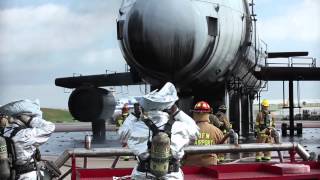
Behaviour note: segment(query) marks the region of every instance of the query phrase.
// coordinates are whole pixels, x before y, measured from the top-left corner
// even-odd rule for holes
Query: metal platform
[[[255,74],[256,75],[258,79],[269,81],[282,81],[286,80],[290,81],[291,80],[296,81],[300,80],[301,81],[319,81],[320,79],[320,68],[316,67],[261,67],[260,71],[256,71]]]
[[[316,64],[316,58],[310,57],[290,57],[290,55],[296,56],[294,55],[303,56],[309,54],[302,52],[292,53],[285,52],[281,53],[272,53],[270,59],[266,58],[265,61],[265,65],[256,69],[254,74],[259,80],[270,81],[289,81],[289,115],[290,125],[289,123],[290,136],[293,137],[295,128],[294,127],[294,98],[293,81],[297,81],[298,84],[300,80],[301,81],[320,81],[320,68]],[[284,57],[288,57],[287,62],[281,63],[280,61],[278,62],[279,58],[283,58]],[[300,93],[297,89],[298,103],[300,98]],[[277,58],[275,62],[269,60],[273,58]],[[283,87],[283,97],[285,93],[284,86]],[[260,99],[260,93],[259,96]]]

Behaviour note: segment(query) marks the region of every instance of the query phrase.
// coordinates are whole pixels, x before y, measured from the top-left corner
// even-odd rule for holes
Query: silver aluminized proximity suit
[[[39,103],[28,100],[22,100],[5,105],[0,108],[0,112],[7,114],[13,117],[17,117],[21,114],[28,113],[30,116],[28,123],[23,122],[17,119],[12,122],[6,127],[5,127],[3,136],[10,138],[13,142],[16,156],[16,160],[14,163],[14,165],[19,168],[15,170],[17,171],[19,180],[36,180],[39,176],[37,173],[34,161],[34,157],[37,146],[38,147],[49,139],[50,135],[54,132],[55,126],[52,122],[46,121],[42,118],[42,113],[40,109]],[[12,136],[13,131],[15,135]],[[20,129],[17,132],[16,129]]]
[[[171,83],[167,83],[159,92],[154,91],[144,96],[140,103],[144,110],[144,116],[141,116],[139,119],[133,115],[129,115],[124,124],[120,128],[118,132],[120,136],[120,140],[123,144],[127,144],[130,149],[133,150],[134,154],[138,156],[148,152],[148,141],[152,136],[152,132],[149,128],[143,121],[146,115],[159,129],[163,130],[165,125],[169,120],[169,113],[161,111],[167,109],[173,106],[178,99],[175,87]],[[187,146],[191,141],[196,139],[199,134],[199,129],[192,118],[182,111],[176,110],[174,116],[175,121],[172,126],[171,131],[171,141],[170,148],[172,157],[177,160],[180,161],[184,155],[183,147]],[[155,177],[152,173],[139,171],[139,163],[134,169],[131,176],[132,179],[154,179]],[[175,171],[166,174],[162,179],[176,179],[183,180],[183,174],[180,168]]]

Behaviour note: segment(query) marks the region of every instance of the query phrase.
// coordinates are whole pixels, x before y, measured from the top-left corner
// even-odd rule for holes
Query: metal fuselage
[[[121,46],[122,52],[128,64],[146,81],[152,85],[158,86],[168,81],[173,82],[180,90],[187,89],[194,91],[205,88],[209,90],[226,83],[231,80],[241,80],[247,87],[251,87],[250,91],[257,91],[260,86],[256,79],[252,74],[254,67],[259,64],[259,60],[265,56],[264,52],[255,41],[254,30],[248,4],[246,0],[124,0],[119,11],[119,16],[117,25],[118,29],[118,38]]]

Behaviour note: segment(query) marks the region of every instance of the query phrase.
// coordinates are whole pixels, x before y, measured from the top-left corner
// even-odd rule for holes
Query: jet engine
[[[102,88],[88,87],[80,87],[73,91],[70,96],[68,104],[69,110],[72,116],[76,119],[82,122],[104,121],[112,116],[114,112],[115,108],[115,99],[112,93],[107,90]]]

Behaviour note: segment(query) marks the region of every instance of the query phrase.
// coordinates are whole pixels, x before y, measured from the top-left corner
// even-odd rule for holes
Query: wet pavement
[[[48,142],[41,146],[40,145],[40,150],[42,154],[42,155],[49,156],[54,156],[62,154],[66,149],[76,148],[80,148],[84,147],[84,143],[85,135],[92,135],[92,132],[87,131],[89,132],[57,132],[52,134]],[[97,143],[92,143],[92,147],[94,148],[111,147],[121,147],[119,140],[119,136],[118,136],[116,131],[107,131],[106,134],[106,141],[103,143],[95,144]]]
[[[83,132],[57,132],[52,135],[48,142],[40,147],[41,152],[45,156],[56,156],[62,154],[65,149],[84,147],[84,139],[86,134],[92,135],[92,132],[88,131]],[[315,152],[317,155],[320,154],[320,128],[305,128],[301,137],[296,136],[292,138],[288,136],[289,137],[282,137],[282,142],[296,142],[300,144],[309,152]],[[116,131],[106,131],[106,139],[105,143],[96,144],[94,143],[92,144],[93,148],[104,147],[120,147],[119,137]],[[235,159],[254,156],[254,153],[245,153],[240,155],[231,157]],[[272,156],[277,156],[277,152],[273,152]],[[284,152],[284,156],[288,156],[288,152]],[[280,131],[280,135],[282,130],[277,130]]]
[[[318,155],[320,154],[320,128],[303,128],[303,133],[300,137],[295,134],[294,138],[289,136],[283,137],[281,137],[281,142],[294,142],[298,143],[303,146],[305,150],[309,153],[314,152]],[[240,153],[236,154],[232,154],[228,157],[232,159],[239,159],[243,158],[243,161],[254,161],[255,159],[255,153]],[[241,143],[255,143],[255,138],[251,138],[250,140],[246,140]],[[282,151],[282,153],[285,158],[289,158],[289,152],[285,151]],[[272,152],[272,157],[278,157],[278,153],[275,151]],[[281,134],[281,129],[276,130],[282,135]],[[296,157],[298,158],[298,154]]]
[[[303,130],[303,135],[300,137],[294,136],[296,137],[291,138],[290,136],[286,137],[282,137],[282,142],[296,142],[300,144],[305,148],[307,152],[315,152],[316,154],[320,154],[320,128],[306,128],[304,129]]]

